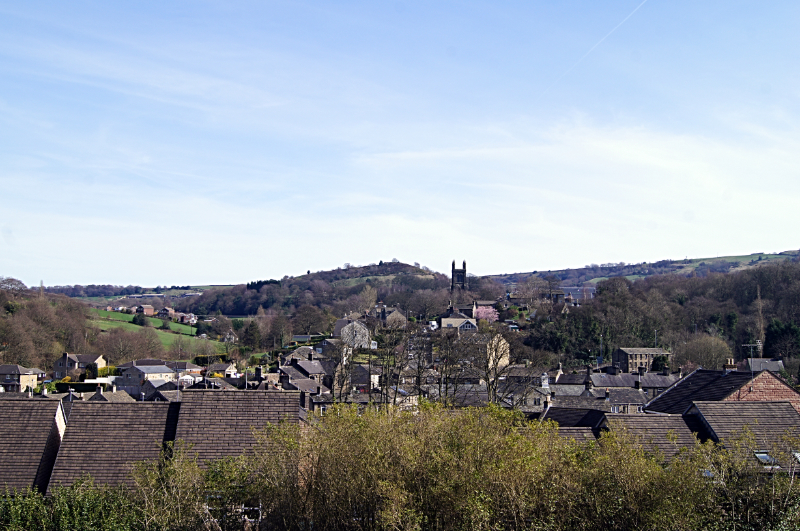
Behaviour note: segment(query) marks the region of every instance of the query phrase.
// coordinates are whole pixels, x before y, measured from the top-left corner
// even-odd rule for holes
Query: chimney
[[[606,388],[605,391],[605,399],[606,401],[610,400],[610,392],[609,388]]]
[[[726,358],[726,363],[723,367],[723,370],[725,374],[726,374],[732,371],[735,371],[737,367],[736,368],[735,360],[732,358],[728,358],[727,360]]]
[[[641,380],[639,379],[637,379],[634,386],[636,390],[640,390],[641,388]]]
[[[589,391],[591,391],[592,390],[594,386],[593,381],[590,375],[587,374],[587,376],[585,382],[585,389]]]
[[[261,380],[262,378],[262,368],[260,365],[255,368],[255,378]]]
[[[670,374],[670,370],[668,366],[664,366],[662,370],[662,375],[665,376],[669,376]]]
[[[640,377],[644,375],[646,371],[646,368],[643,366],[639,366],[638,369],[638,373]]]
[[[101,385],[98,385],[96,389],[96,394],[102,396],[103,394],[103,389]]]
[[[308,353],[307,357],[308,361],[313,361],[313,349],[312,351]]]
[[[112,383],[112,393],[116,393],[117,391],[117,387],[115,383]]]
[[[318,385],[316,395],[319,396],[321,396],[322,392],[320,385],[319,387]]]
[[[42,389],[42,396],[46,397],[47,395],[48,397],[48,391],[46,386],[43,386]]]
[[[300,396],[300,407],[306,409],[306,393],[303,391],[301,391]]]

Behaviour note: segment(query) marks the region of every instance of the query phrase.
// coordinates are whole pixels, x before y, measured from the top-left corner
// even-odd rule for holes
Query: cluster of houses
[[[751,458],[771,470],[785,465],[770,453],[783,434],[800,436],[800,393],[779,376],[780,362],[752,357],[743,371],[730,359],[722,370],[698,369],[688,374],[670,371],[671,354],[659,348],[620,348],[613,352],[611,363],[577,368],[538,367],[525,360],[513,364],[509,344],[501,333],[482,331],[478,324],[479,307],[496,305],[496,301],[474,301],[470,304],[452,305],[437,320],[418,327],[397,347],[379,349],[373,332],[385,335],[408,326],[405,313],[379,304],[365,312],[346,316],[336,322],[332,336],[282,355],[273,373],[257,366],[254,372],[240,373],[232,362],[201,365],[147,358],[119,365],[115,376],[98,377],[106,362],[102,356],[64,353],[52,366],[55,379],[73,376],[77,384],[60,384],[59,393],[31,392],[46,377],[43,371],[12,365],[0,365],[0,419],[13,428],[0,433],[0,489],[34,488],[44,492],[71,484],[88,472],[98,484],[131,485],[130,464],[157,457],[164,444],[180,439],[192,445],[201,462],[251,452],[258,445],[252,429],[281,420],[309,426],[335,402],[353,403],[362,408],[393,408],[414,413],[421,399],[443,402],[454,409],[491,404],[522,411],[532,422],[554,421],[560,435],[580,441],[594,441],[608,430],[625,429],[647,448],[668,458],[699,440],[724,443],[747,427],[757,448]],[[453,263],[453,289],[467,285],[466,264],[458,271]],[[547,295],[569,307],[576,299],[553,290]],[[142,304],[135,311],[153,316],[153,308]],[[177,320],[182,317],[165,307],[165,317]]]
[[[283,358],[278,373],[238,375],[230,363],[204,369],[186,362],[139,360],[122,366],[122,382],[106,387],[99,382],[94,393],[27,393],[8,390],[0,394],[0,418],[9,428],[0,435],[0,488],[16,489],[33,488],[49,493],[56,486],[68,486],[88,472],[100,484],[131,485],[130,468],[137,461],[157,458],[162,446],[177,439],[192,444],[201,462],[252,452],[258,443],[252,429],[280,421],[309,425],[331,403],[336,374],[332,359],[309,347],[302,347]],[[646,449],[658,452],[667,459],[699,440],[722,443],[748,428],[755,443],[754,462],[774,470],[786,465],[771,453],[783,435],[800,435],[800,394],[770,370],[737,371],[730,365],[722,370],[698,369],[689,374],[646,371],[643,367],[625,373],[612,365],[604,371],[590,368],[578,373],[566,373],[560,367],[542,372],[525,365],[509,366],[503,385],[518,390],[517,401],[504,394],[500,405],[520,408],[535,422],[554,421],[560,435],[580,441],[596,440],[605,431],[621,429],[637,437]],[[402,385],[402,371],[387,379],[384,373],[357,364],[347,381],[357,389],[388,388],[387,408],[413,409],[405,394],[426,386],[429,398],[438,398],[432,389],[442,389],[442,383]],[[454,407],[481,404],[481,395],[472,393],[481,383],[459,383],[458,387],[468,389],[466,403],[453,403]],[[343,397],[366,406],[378,399],[376,395],[354,392]],[[135,380],[139,394],[124,391],[128,379]],[[85,364],[89,359],[66,354],[62,359]],[[763,360],[749,360],[753,368]],[[454,388],[455,381],[443,385]],[[538,372],[534,382],[528,378]]]

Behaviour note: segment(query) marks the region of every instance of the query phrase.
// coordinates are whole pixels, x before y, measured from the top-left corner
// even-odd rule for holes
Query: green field
[[[103,330],[107,330],[111,328],[122,328],[128,331],[135,332],[143,329],[142,327],[131,323],[119,321],[105,320],[89,320],[89,326]],[[169,347],[179,335],[159,330],[155,330],[158,336],[160,341],[164,347]]]
[[[90,311],[102,319],[124,322],[131,322],[134,316],[133,314],[129,314],[92,308]],[[171,322],[170,325],[170,330],[185,335],[195,335],[195,329],[188,325]],[[161,319],[148,317],[147,320],[155,328],[161,327],[163,322]]]

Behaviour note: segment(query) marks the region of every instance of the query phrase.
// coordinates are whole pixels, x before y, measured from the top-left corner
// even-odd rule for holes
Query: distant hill
[[[677,260],[664,260],[652,263],[645,262],[634,264],[619,263],[615,264],[592,264],[581,268],[558,270],[489,275],[494,280],[503,284],[510,284],[524,281],[531,276],[557,276],[564,284],[580,286],[587,283],[592,284],[614,277],[624,277],[630,280],[634,280],[661,274],[675,274],[683,276],[705,276],[711,272],[729,272],[740,271],[768,263],[800,259],[800,251],[786,251],[779,253],[755,253],[747,255]]]

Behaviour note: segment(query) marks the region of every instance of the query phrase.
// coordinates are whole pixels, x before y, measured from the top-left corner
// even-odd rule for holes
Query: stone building
[[[468,289],[468,282],[467,277],[466,262],[464,261],[461,269],[456,269],[455,259],[452,263],[451,274],[451,292],[457,288]]]

